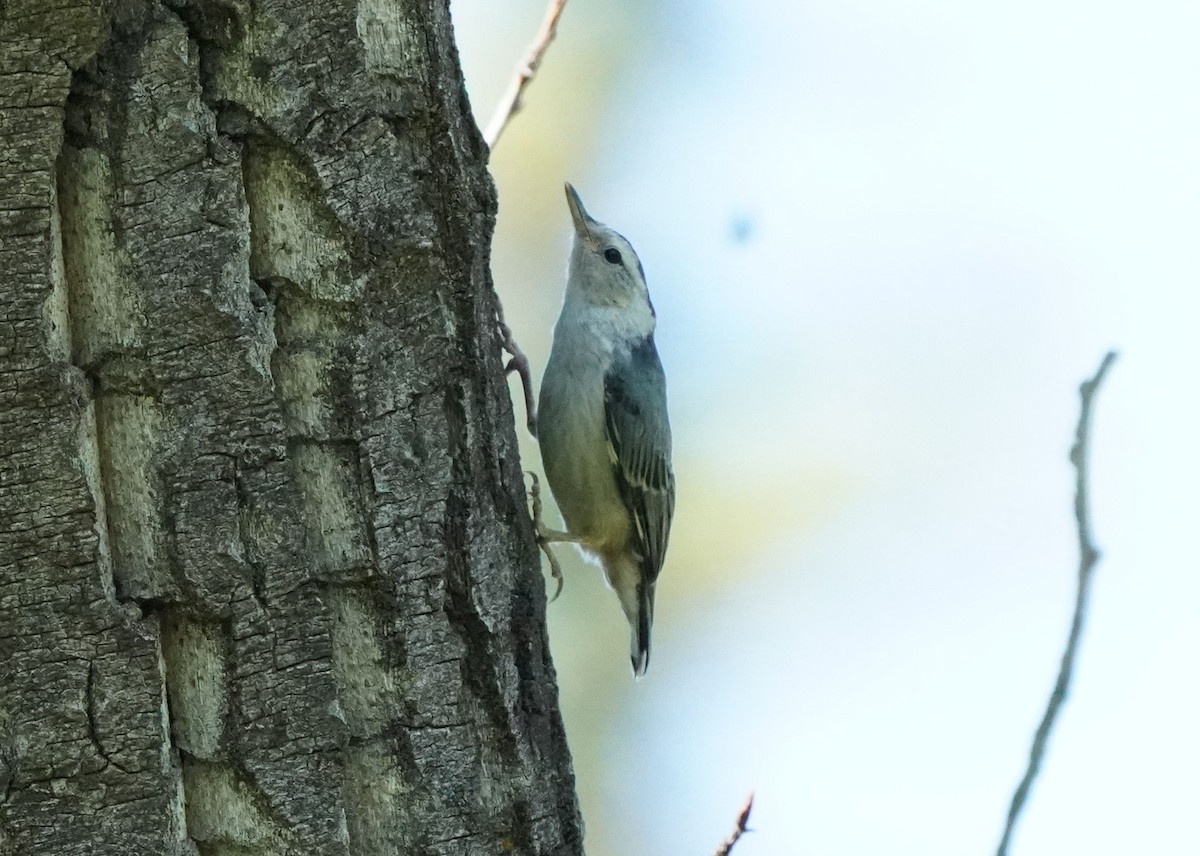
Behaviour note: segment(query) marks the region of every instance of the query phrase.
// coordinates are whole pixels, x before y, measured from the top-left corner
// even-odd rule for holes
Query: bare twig
[[[484,132],[484,138],[489,149],[493,149],[500,135],[513,115],[521,109],[523,91],[535,75],[549,45],[556,33],[558,22],[567,0],[550,0],[547,10],[537,34],[521,61],[517,65],[513,77]],[[503,347],[512,357],[505,366],[506,374],[516,370],[521,381],[527,418],[527,425],[531,435],[537,437],[537,422],[529,360],[517,344],[505,320],[502,306],[497,296],[496,305],[496,316]]]
[[[735,828],[731,834],[715,852],[714,856],[728,856],[737,842],[748,830],[747,826],[753,804],[753,793],[748,798],[738,818]]]
[[[1014,794],[996,856],[1006,856],[1012,835],[1033,783],[1038,774],[1051,730],[1067,694],[1074,667],[1074,662],[1081,636],[1094,569],[1100,555],[1091,538],[1088,490],[1088,444],[1092,406],[1095,395],[1108,370],[1117,357],[1116,352],[1109,352],[1104,357],[1095,375],[1080,386],[1081,409],[1070,459],[1076,470],[1076,484],[1074,509],[1080,553],[1077,594],[1071,628],[1061,662],[1059,674],[1041,721],[1035,733],[1025,774]]]
[[[536,36],[522,59],[518,62],[511,81],[495,110],[484,132],[484,139],[489,149],[494,149],[499,137],[510,119],[521,109],[523,92],[535,75],[550,43],[555,36],[558,22],[567,0],[550,0],[544,18]]]
[[[533,393],[532,380],[529,360],[517,344],[505,320],[502,303],[496,296],[496,319],[504,350],[513,356],[504,367],[505,374],[516,371],[521,381],[527,420],[527,427],[532,436],[537,437],[537,426],[536,407]]]

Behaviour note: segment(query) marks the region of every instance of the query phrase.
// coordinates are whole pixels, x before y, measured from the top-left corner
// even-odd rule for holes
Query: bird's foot
[[[527,428],[532,436],[537,437],[537,427],[536,406],[534,401],[532,379],[529,360],[517,344],[510,329],[506,323],[503,312],[503,308],[497,296],[496,305],[496,321],[503,349],[512,356],[504,368],[506,374],[516,371],[521,381],[523,395],[527,418]]]
[[[540,481],[535,473],[529,470],[528,474],[533,482],[530,492],[532,514],[538,545],[549,561],[552,577],[556,583],[555,593],[548,600],[553,603],[561,593],[564,579],[560,565],[550,546],[553,543],[578,543],[580,539],[569,533],[551,529],[546,526],[542,518],[542,506],[540,494]]]

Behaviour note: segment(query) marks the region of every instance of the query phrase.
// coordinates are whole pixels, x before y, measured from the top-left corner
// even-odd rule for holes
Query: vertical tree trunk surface
[[[525,505],[510,406],[499,360],[487,258],[495,203],[484,150],[466,104],[445,0],[76,0],[0,0],[0,854],[581,854],[581,829],[545,634],[543,586]]]

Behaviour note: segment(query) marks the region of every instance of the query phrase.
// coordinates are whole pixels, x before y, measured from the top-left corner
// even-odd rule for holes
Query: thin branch
[[[513,115],[521,109],[523,91],[536,74],[546,51],[555,35],[559,20],[567,0],[550,0],[543,21],[535,38],[527,50],[525,57],[518,63],[511,81],[484,132],[484,138],[489,149],[494,149],[500,135]],[[502,306],[497,295],[496,304],[496,319],[503,347],[512,357],[505,367],[506,374],[516,370],[521,380],[529,433],[537,437],[536,411],[529,360],[517,344],[505,320]]]
[[[747,826],[753,804],[753,793],[748,798],[739,816],[735,828],[731,834],[715,852],[714,856],[728,856],[737,842],[748,830]]]
[[[496,108],[484,132],[484,139],[489,149],[494,149],[499,137],[509,121],[522,107],[522,97],[525,89],[535,76],[550,43],[555,37],[558,21],[566,4],[566,0],[550,0],[544,18],[536,36],[522,59],[517,65],[509,85]]]
[[[1032,743],[1027,769],[1013,796],[997,856],[1006,856],[1015,827],[1041,765],[1050,733],[1067,695],[1085,617],[1094,568],[1100,555],[1091,538],[1088,486],[1088,444],[1093,400],[1107,372],[1117,357],[1116,352],[1109,352],[1104,357],[1095,375],[1080,386],[1081,409],[1070,459],[1076,470],[1074,509],[1080,553],[1077,594],[1071,629],[1062,658],[1058,677]]]

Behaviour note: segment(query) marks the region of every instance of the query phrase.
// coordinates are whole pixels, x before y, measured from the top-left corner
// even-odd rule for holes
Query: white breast
[[[556,328],[554,345],[544,374],[539,399],[539,440],[546,476],[570,532],[582,537],[592,552],[623,547],[629,536],[629,516],[618,494],[604,420],[604,377],[613,357],[615,324],[598,313],[588,313],[587,317],[573,318],[565,311]]]

